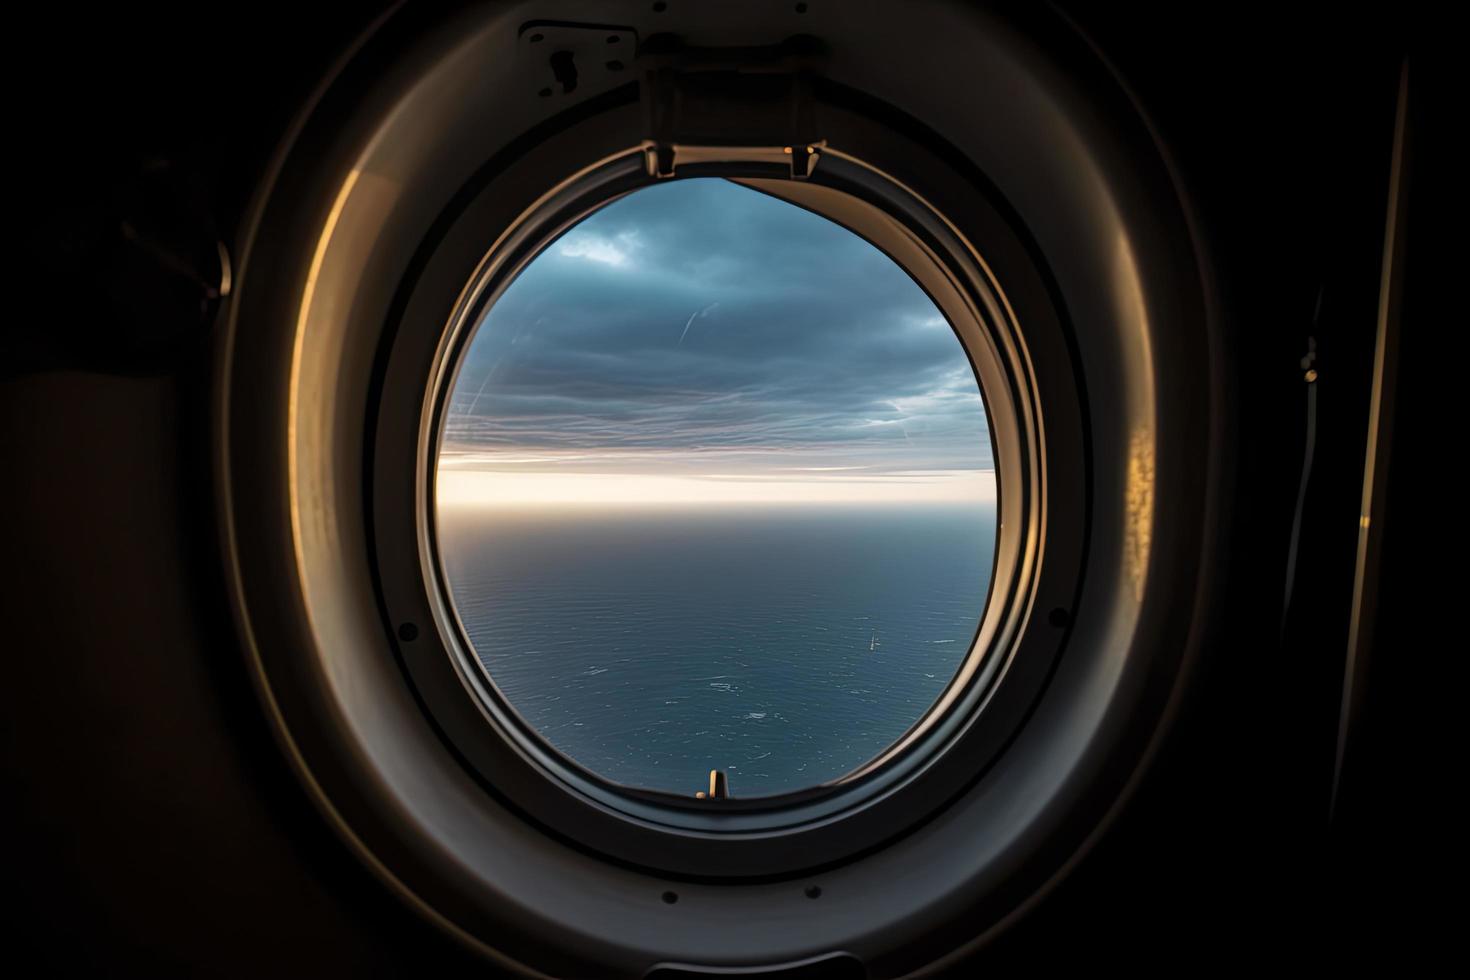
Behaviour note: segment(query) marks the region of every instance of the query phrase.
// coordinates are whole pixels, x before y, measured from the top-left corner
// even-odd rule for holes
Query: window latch
[[[717,769],[712,769],[709,774],[709,790],[696,792],[696,799],[728,799],[728,780],[725,772]]]

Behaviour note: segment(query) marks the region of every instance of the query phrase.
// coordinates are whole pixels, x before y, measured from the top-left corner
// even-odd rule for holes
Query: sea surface
[[[986,598],[993,560],[995,520],[992,504],[965,507],[773,508],[734,511],[606,512],[445,509],[438,515],[441,550],[458,614],[489,676],[513,707],[555,748],[590,770],[621,784],[691,795],[707,785],[710,768],[726,769],[732,796],[767,796],[833,780],[875,757],[905,732],[939,696],[969,651]]]

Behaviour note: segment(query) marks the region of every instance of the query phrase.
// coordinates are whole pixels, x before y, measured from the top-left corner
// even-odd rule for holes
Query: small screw
[[[1318,373],[1315,369],[1311,369],[1305,372],[1305,381],[1308,383],[1314,383],[1318,377]]]
[[[417,627],[414,623],[406,622],[399,626],[398,633],[400,639],[406,642],[411,642],[417,639],[419,632]]]
[[[795,12],[799,14],[803,14],[807,12],[808,8],[808,3],[795,3]]]
[[[822,890],[820,886],[816,885],[809,885],[804,890],[805,895],[810,899],[818,899],[822,894]]]
[[[667,904],[675,904],[678,900],[678,894],[672,891],[667,891],[662,894],[662,901]]]
[[[535,33],[529,36],[529,41],[532,43],[538,43],[544,40],[544,35],[540,33]]]

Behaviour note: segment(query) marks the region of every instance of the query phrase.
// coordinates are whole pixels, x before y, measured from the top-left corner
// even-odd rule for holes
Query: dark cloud
[[[566,465],[597,469],[622,453],[661,468],[768,471],[774,468],[887,472],[991,468],[986,422],[975,381],[960,344],[930,299],[901,269],[871,245],[824,218],[742,186],[714,178],[662,183],[617,200],[579,224],[534,260],[489,311],[469,348],[451,402],[445,451],[512,460],[550,451]]]

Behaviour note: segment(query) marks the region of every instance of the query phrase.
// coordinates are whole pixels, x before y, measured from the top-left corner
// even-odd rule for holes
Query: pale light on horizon
[[[873,506],[908,504],[950,505],[994,502],[996,492],[993,470],[964,470],[891,472],[862,477],[800,478],[782,472],[690,475],[636,473],[567,473],[439,467],[437,472],[436,503],[441,508],[565,508],[597,509],[643,507],[776,506],[798,505]]]

